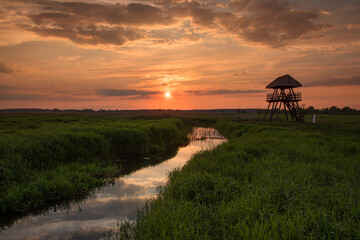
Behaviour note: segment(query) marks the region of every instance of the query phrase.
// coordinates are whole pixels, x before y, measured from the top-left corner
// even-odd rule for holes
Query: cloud
[[[23,93],[25,94],[17,93],[10,94],[8,93],[4,93],[0,94],[0,101],[32,101],[36,100],[47,101],[91,101],[96,99],[85,98],[81,98],[76,96],[55,96],[40,94],[31,94]]]
[[[345,27],[348,29],[360,29],[360,24],[350,24]]]
[[[147,97],[152,95],[156,95],[162,93],[158,91],[147,91],[131,89],[100,89],[97,93],[103,96],[109,96],[128,97],[134,97],[138,98]]]
[[[167,81],[161,84],[161,86],[166,87],[170,86],[174,86],[179,85],[179,82],[174,80],[169,80],[171,81]]]
[[[167,7],[167,11],[172,15],[177,17],[180,18],[186,18],[190,17],[194,23],[205,27],[212,28],[216,27],[215,21],[216,19],[216,13],[212,10],[205,4],[203,4],[199,1],[192,1],[190,2],[186,1],[186,2],[172,4],[172,5]]]
[[[247,14],[239,16],[229,13],[221,14],[219,18],[221,25],[230,32],[249,41],[271,46],[275,48],[289,44],[291,40],[299,38],[305,34],[311,32],[330,27],[326,24],[315,24],[313,21],[319,18],[321,14],[318,10],[311,11],[305,10],[298,10],[291,8],[287,1],[271,0],[238,0],[231,3],[230,7],[236,11],[245,11]]]
[[[36,1],[41,5],[44,12],[38,14],[28,15],[33,23],[22,25],[25,29],[45,37],[56,37],[68,39],[75,43],[82,45],[84,44],[91,45],[106,45],[108,44],[120,46],[129,41],[133,41],[145,38],[145,30],[135,27],[160,24],[164,25],[172,23],[173,19],[158,8],[148,5],[132,3],[126,5],[122,4],[99,4],[80,2]]]
[[[0,73],[11,74],[15,72],[15,70],[11,67],[8,65],[4,63],[0,62]]]
[[[146,4],[137,3],[121,4],[99,4],[80,2],[67,2],[45,1],[41,1],[41,3],[45,9],[54,12],[60,12],[70,14],[79,20],[86,21],[90,20],[94,22],[101,22],[111,24],[121,24],[137,26],[142,25],[155,25],[153,24],[166,25],[170,24],[175,20],[166,12],[159,8]]]
[[[105,45],[109,44],[116,45],[122,45],[128,41],[133,41],[142,38],[144,34],[137,30],[133,29],[118,27],[114,28],[102,27],[98,27],[94,25],[90,25],[86,26],[80,26],[74,27],[70,26],[61,28],[48,28],[43,26],[37,27],[28,27],[27,29],[36,33],[41,36],[50,37],[56,37],[68,39],[75,43],[79,44],[98,45],[100,44]]]
[[[330,28],[329,24],[315,24],[314,21],[320,17],[321,13],[319,10],[310,11],[306,10],[293,9],[290,5],[288,1],[272,0],[237,0],[228,4],[227,8],[222,7],[220,10],[212,8],[213,4],[209,4],[199,1],[184,2],[170,1],[166,1],[165,6],[172,15],[179,18],[191,18],[194,23],[201,26],[212,29],[223,28],[229,33],[233,34],[238,37],[247,41],[258,43],[276,48],[289,44],[291,40],[299,38],[305,34],[323,29]]]
[[[40,101],[88,101],[97,100],[93,98],[90,98],[86,95],[75,94],[71,95],[63,95],[65,94],[59,91],[55,94],[54,95],[48,94],[39,94],[34,92],[30,92],[30,90],[23,87],[17,86],[13,86],[2,84],[0,84],[0,101],[35,101],[39,100]]]
[[[238,37],[247,41],[258,43],[276,48],[287,45],[290,41],[301,37],[305,34],[323,29],[330,28],[329,24],[315,24],[314,21],[320,17],[321,13],[317,10],[310,11],[306,10],[300,10],[291,8],[288,1],[270,0],[237,0],[230,3],[225,11],[217,11],[213,10],[206,5],[195,1],[178,4],[172,11],[176,13],[181,12],[187,17],[191,17],[195,23],[205,27],[212,28],[221,27],[229,33],[233,34]]]
[[[335,78],[324,80],[318,81],[314,81],[304,84],[304,87],[324,86],[336,86],[353,85],[360,86],[360,76],[352,76],[354,77],[346,78]]]
[[[266,92],[263,90],[232,90],[221,89],[217,90],[199,91],[184,91],[184,93],[187,93],[191,95],[226,95],[243,94],[261,93]]]
[[[34,32],[41,36],[66,38],[78,44],[87,44],[91,45],[108,44],[121,46],[128,42],[143,39],[151,39],[147,34],[149,29],[157,29],[162,26],[168,26],[177,22],[191,19],[192,23],[207,29],[224,31],[248,42],[258,43],[276,48],[287,45],[294,39],[301,38],[304,34],[328,28],[327,24],[315,24],[314,20],[320,18],[321,12],[317,10],[312,11],[293,9],[287,1],[273,0],[240,0],[234,1],[227,5],[218,6],[201,1],[156,1],[145,3],[114,4],[98,3],[46,1],[33,1],[40,5],[43,11],[29,16],[32,23],[25,26],[27,30]],[[164,36],[150,36],[154,39],[158,39],[158,43],[168,43],[168,38]]]

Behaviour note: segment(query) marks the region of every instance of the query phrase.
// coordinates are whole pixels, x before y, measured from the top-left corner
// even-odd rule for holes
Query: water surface
[[[111,229],[115,230],[118,223],[122,220],[135,220],[135,216],[136,210],[142,206],[147,198],[154,197],[157,193],[157,186],[162,185],[166,182],[167,176],[170,171],[175,168],[181,167],[190,159],[193,154],[203,150],[210,149],[226,141],[215,129],[205,128],[195,128],[189,137],[191,141],[186,147],[181,147],[175,156],[155,166],[145,167],[128,175],[117,178],[114,184],[106,186],[96,191],[91,198],[81,202],[71,204],[69,208],[61,210],[49,212],[43,215],[33,216],[18,221],[11,227],[0,233],[0,239],[6,239],[39,240],[48,239],[52,240],[63,239],[85,239],[89,240],[94,239],[100,239]]]

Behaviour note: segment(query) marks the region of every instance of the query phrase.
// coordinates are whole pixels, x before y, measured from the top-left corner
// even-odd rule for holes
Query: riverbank
[[[137,209],[141,208],[147,199],[156,196],[157,192],[157,186],[162,185],[166,182],[168,172],[176,168],[180,168],[189,160],[191,156],[197,152],[212,149],[226,140],[218,132],[213,129],[201,128],[194,128],[189,134],[190,142],[185,146],[177,148],[176,154],[154,164],[138,167],[129,174],[121,175],[115,178],[113,183],[105,185],[95,191],[90,197],[78,202],[74,202],[65,208],[57,208],[56,211],[51,211],[41,214],[29,216],[17,222],[6,230],[1,232],[0,237],[9,240],[27,240],[34,239],[41,240],[52,239],[55,235],[57,239],[76,239],[97,240],[101,239],[110,231],[115,229],[119,221],[124,220],[135,220]]]
[[[169,119],[153,120],[109,118],[69,115],[11,115],[7,116],[1,115],[0,122],[0,210],[2,217],[1,222],[8,221],[7,215],[22,214],[30,210],[34,211],[63,201],[84,197],[96,188],[113,179],[119,171],[119,166],[124,165],[130,159],[145,159],[141,156],[163,153],[172,148],[185,144],[187,140],[187,133],[191,128],[178,119]]]
[[[112,238],[121,239],[356,239],[360,238],[360,132],[359,115],[340,119],[335,116],[326,116],[319,124],[279,122],[275,123],[218,121],[215,127],[230,140],[214,150],[198,154],[181,169],[170,173],[168,183],[161,190],[156,199],[149,200],[138,215],[136,224],[126,222],[122,224],[118,233]]]

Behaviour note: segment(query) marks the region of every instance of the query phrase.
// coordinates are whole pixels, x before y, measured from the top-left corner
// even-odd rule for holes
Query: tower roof
[[[267,88],[271,88],[275,89],[276,88],[293,88],[300,87],[303,85],[288,74],[277,78],[265,87]]]

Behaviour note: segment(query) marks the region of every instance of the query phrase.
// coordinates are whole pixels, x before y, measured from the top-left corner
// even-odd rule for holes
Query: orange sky
[[[295,90],[303,92],[303,104],[320,108],[334,106],[360,109],[360,0],[258,0],[210,1],[144,0],[135,1],[105,0],[60,1],[44,0],[0,0],[0,108],[53,108],[66,109],[70,108],[115,109],[198,109],[225,108],[266,108],[265,96],[268,91],[265,86],[279,76],[290,74],[304,86]],[[171,92],[171,98],[165,98],[164,92]]]

